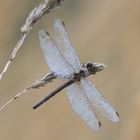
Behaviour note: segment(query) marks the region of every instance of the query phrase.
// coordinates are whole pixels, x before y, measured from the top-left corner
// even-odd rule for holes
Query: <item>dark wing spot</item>
[[[51,35],[46,31],[45,33],[49,36]]]
[[[117,111],[116,114],[119,118],[120,116],[118,112]]]
[[[61,22],[64,27],[65,25],[65,24],[62,20]]]
[[[98,123],[100,128],[102,125],[100,121]]]

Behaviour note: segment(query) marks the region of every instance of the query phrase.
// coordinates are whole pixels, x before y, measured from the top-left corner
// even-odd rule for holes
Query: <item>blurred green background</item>
[[[95,83],[101,92],[113,105],[118,111],[120,115],[120,122],[116,124],[111,123],[107,120],[101,117],[100,118],[103,126],[101,132],[94,132],[90,130],[72,110],[66,98],[65,90],[37,110],[32,110],[32,106],[35,102],[49,93],[63,83],[60,81],[56,81],[38,90],[34,90],[27,95],[19,99],[0,112],[0,139],[7,140],[69,140],[73,139],[80,140],[140,140],[140,93],[140,66],[139,62],[140,58],[140,0],[88,0],[67,0],[61,7],[53,11],[51,14],[44,16],[31,32],[23,46],[18,53],[16,58],[0,83],[0,105],[2,105],[17,93],[22,90],[33,82],[41,77],[49,71],[47,66],[41,49],[39,46],[38,35],[38,31],[42,29],[47,29],[51,34],[55,34],[53,26],[54,20],[57,18],[61,18],[65,23],[68,29],[71,40],[76,51],[82,63],[92,60],[106,64],[108,68],[95,76],[91,76],[90,79]],[[27,0],[21,1],[23,0],[0,0],[0,70],[2,70],[20,36],[20,27],[24,24],[25,20],[29,13],[40,1]]]

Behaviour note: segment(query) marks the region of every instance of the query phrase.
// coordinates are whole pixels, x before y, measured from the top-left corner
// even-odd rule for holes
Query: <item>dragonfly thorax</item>
[[[80,78],[85,78],[89,76],[89,75],[86,70],[82,68],[79,72],[80,73],[74,73],[73,78],[75,81],[80,81],[82,79]]]
[[[104,69],[104,67],[107,67],[103,64],[97,63],[85,63],[82,65],[82,69],[78,72],[80,73],[74,73],[73,78],[75,81],[79,81],[82,79],[80,78],[85,78],[92,74],[94,75],[98,72]]]

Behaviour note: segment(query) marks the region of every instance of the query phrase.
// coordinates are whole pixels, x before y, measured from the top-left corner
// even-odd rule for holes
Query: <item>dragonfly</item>
[[[33,109],[36,109],[53,97],[65,88],[68,91],[66,92],[69,103],[71,104],[72,108],[76,114],[78,114],[81,119],[85,122],[88,127],[95,131],[99,131],[101,127],[101,123],[97,115],[101,115],[109,120],[113,122],[118,122],[119,120],[119,115],[118,113],[113,107],[100,93],[97,89],[95,85],[89,80],[87,79],[90,75],[94,75],[98,72],[102,71],[107,66],[101,63],[89,62],[81,64],[79,59],[73,47],[68,34],[67,29],[64,23],[64,22],[59,19],[57,19],[54,23],[54,27],[57,35],[57,39],[53,39],[47,31],[43,30],[39,31],[39,37],[40,45],[44,53],[45,59],[47,63],[50,70],[50,73],[46,74],[44,77],[39,80],[38,80],[30,86],[21,92],[18,93],[15,97],[10,100],[0,108],[1,111],[4,108],[9,104],[15,100],[22,95],[33,89],[35,89],[44,86],[48,83],[53,81],[55,79],[59,79],[64,81],[64,84],[63,84],[57,88],[45,97],[43,98],[33,105]]]
[[[97,115],[97,112],[108,119],[113,122],[118,122],[119,120],[119,115],[115,109],[113,107],[100,93],[97,89],[95,85],[89,80],[86,78],[91,75],[95,75],[98,72],[102,71],[106,66],[106,65],[99,63],[89,62],[82,64],[81,64],[77,55],[73,47],[71,42],[65,25],[64,22],[59,19],[56,19],[54,25],[57,35],[57,37],[54,41],[49,34],[49,33],[43,30],[39,32],[39,35],[40,45],[44,53],[45,59],[52,74],[51,79],[55,78],[60,79],[65,81],[64,84],[59,87],[44,98],[42,99],[33,106],[34,110],[47,101],[62,90],[66,88],[67,92],[67,97],[73,109],[87,125],[90,128],[95,131],[100,129],[101,125],[101,123]]]

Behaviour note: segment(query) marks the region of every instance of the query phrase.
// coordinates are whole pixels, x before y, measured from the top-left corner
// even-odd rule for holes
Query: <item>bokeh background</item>
[[[105,119],[100,116],[103,128],[100,132],[94,132],[89,129],[72,110],[66,98],[65,90],[37,110],[32,110],[32,105],[38,100],[46,95],[58,86],[62,84],[62,82],[58,80],[40,89],[31,91],[28,95],[22,97],[0,112],[0,139],[7,140],[69,140],[73,139],[80,140],[140,140],[140,63],[140,1],[138,0],[68,0],[61,6],[48,15],[44,16],[31,32],[23,46],[18,53],[16,58],[0,83],[0,105],[2,105],[16,94],[41,77],[49,71],[47,66],[41,49],[39,46],[38,35],[38,31],[42,29],[47,29],[51,34],[55,34],[53,26],[54,20],[57,18],[61,18],[67,26],[71,40],[76,51],[82,63],[92,60],[106,64],[108,68],[95,76],[91,76],[90,79],[95,83],[102,93],[113,105],[118,111],[120,115],[120,123],[114,124]],[[25,20],[29,13],[36,5],[40,3],[40,0],[32,1],[34,0],[13,0],[0,0],[0,70],[2,70],[20,36],[20,27],[24,24]]]

